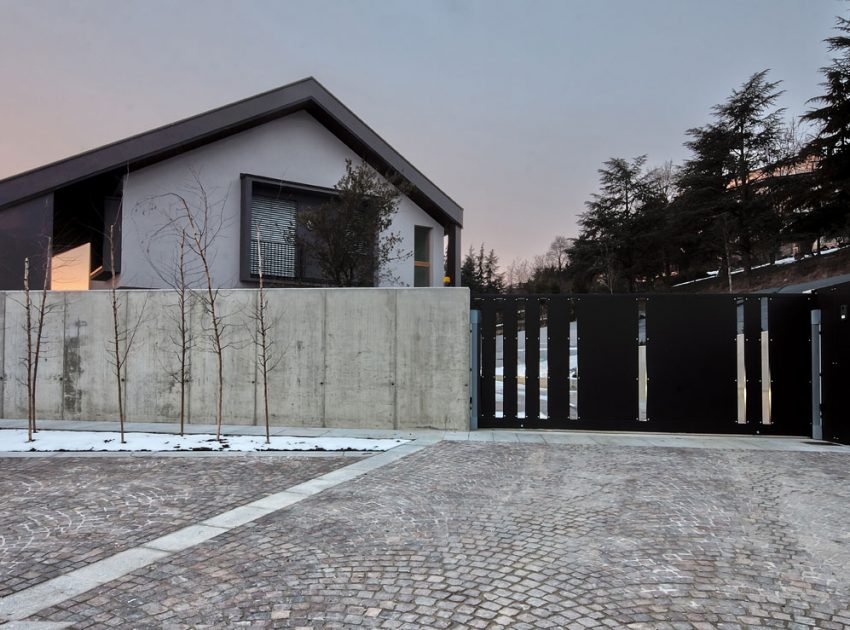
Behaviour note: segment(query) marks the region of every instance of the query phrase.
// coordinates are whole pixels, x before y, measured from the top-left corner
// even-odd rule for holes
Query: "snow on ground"
[[[401,439],[380,439],[337,437],[299,437],[271,436],[271,444],[266,444],[264,436],[225,435],[221,443],[211,434],[188,434],[182,437],[176,434],[145,433],[125,432],[125,444],[121,444],[119,432],[39,430],[33,442],[27,442],[27,431],[23,429],[0,429],[0,452],[36,451],[41,452],[68,451],[229,451],[233,452],[276,451],[385,451],[409,441]]]
[[[799,258],[791,256],[776,260],[773,266],[782,266],[790,264],[813,257],[816,254],[807,254]],[[673,285],[674,287],[678,287],[696,283],[702,281],[716,278],[719,274],[719,270],[706,272],[708,277],[704,278],[699,278]],[[828,255],[844,248],[842,247],[835,247],[821,250],[820,256]],[[753,266],[753,269],[760,269],[766,267],[771,266],[771,262]],[[736,275],[744,272],[744,268],[737,268],[731,271],[731,275]]]

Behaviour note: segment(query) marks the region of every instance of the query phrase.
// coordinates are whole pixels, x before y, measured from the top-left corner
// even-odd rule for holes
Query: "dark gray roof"
[[[0,209],[110,171],[134,170],[301,110],[308,111],[355,152],[382,173],[401,176],[411,188],[408,195],[444,226],[452,223],[462,225],[463,209],[411,164],[315,79],[310,77],[294,83],[56,162],[0,181]]]

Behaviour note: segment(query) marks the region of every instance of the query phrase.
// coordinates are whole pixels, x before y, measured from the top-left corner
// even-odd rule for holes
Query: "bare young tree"
[[[125,415],[124,394],[125,368],[136,334],[141,326],[146,304],[146,301],[142,303],[137,317],[132,324],[127,322],[128,298],[126,294],[119,294],[116,270],[116,224],[114,223],[108,228],[108,246],[112,275],[109,289],[112,318],[112,336],[107,349],[110,356],[113,370],[116,380],[116,384],[119,413],[120,439],[121,443],[125,444]]]
[[[214,274],[215,250],[214,245],[217,238],[229,225],[224,211],[227,199],[212,200],[198,173],[193,171],[193,183],[184,191],[167,193],[146,199],[139,207],[139,216],[150,215],[158,223],[144,246],[144,253],[152,269],[164,284],[172,289],[176,298],[174,308],[169,315],[175,324],[169,339],[176,354],[176,366],[165,369],[179,389],[180,433],[184,433],[189,384],[192,380],[191,349],[203,345],[216,359],[217,393],[215,407],[217,439],[221,440],[221,429],[223,420],[224,372],[224,352],[235,345],[228,334],[231,327],[219,301],[219,292]],[[204,315],[201,332],[193,332],[189,314],[193,304],[201,305]],[[144,229],[150,230],[150,223],[146,223]]]
[[[212,269],[214,254],[212,247],[215,240],[225,225],[223,213],[216,210],[197,174],[195,174],[196,192],[196,203],[190,203],[187,196],[176,193],[169,193],[165,196],[174,200],[176,208],[172,218],[173,223],[181,227],[181,239],[186,249],[199,263],[202,288],[200,294],[200,299],[207,317],[205,329],[210,348],[216,359],[217,375],[216,420],[216,439],[220,441],[223,418],[224,376],[224,351],[232,345],[226,340],[228,325],[219,305],[220,292],[216,287]],[[189,326],[184,320],[182,326]]]
[[[28,418],[28,441],[33,441],[33,435],[37,430],[36,410],[38,369],[43,347],[44,329],[46,317],[51,308],[47,303],[47,295],[50,279],[50,265],[52,250],[52,238],[49,236],[45,251],[42,288],[39,292],[39,297],[37,302],[32,299],[32,293],[30,283],[30,260],[28,256],[24,261],[24,306],[26,313],[25,325],[26,341],[26,354],[25,359]]]
[[[568,254],[570,247],[570,242],[568,238],[558,234],[550,245],[545,255],[550,264],[558,274],[565,270],[568,260]]]
[[[277,322],[269,319],[268,304],[265,294],[263,257],[260,226],[258,226],[256,240],[258,271],[258,292],[255,311],[253,318],[255,322],[254,342],[257,349],[257,365],[262,379],[266,444],[270,443],[269,398],[269,375],[277,366],[281,359],[280,355],[275,352],[275,341],[272,334],[272,330]]]
[[[179,386],[179,434],[183,437],[185,429],[186,401],[186,388],[191,376],[190,372],[189,353],[193,345],[193,338],[189,321],[190,293],[188,284],[186,260],[186,242],[187,236],[185,230],[181,230],[179,240],[176,267],[173,286],[176,296],[176,312],[174,316],[176,327],[176,335],[170,335],[170,341],[175,348],[178,362],[176,369],[170,372],[171,379]]]
[[[198,284],[200,280],[199,267],[191,252],[185,224],[168,211],[153,204],[152,208],[148,209],[142,207],[139,214],[143,215],[155,210],[158,216],[153,218],[162,222],[151,233],[148,242],[144,244],[143,253],[151,267],[163,283],[171,289],[175,298],[172,309],[168,309],[165,315],[174,326],[168,333],[168,340],[173,350],[173,357],[176,361],[176,365],[170,360],[164,360],[162,367],[179,391],[179,435],[184,436],[187,411],[187,390],[192,378],[190,352],[197,342],[190,323],[190,312],[194,297],[192,287]],[[151,243],[163,243],[174,244],[174,255],[166,255],[158,248],[151,253]]]
[[[507,288],[515,290],[521,287],[530,280],[532,273],[530,262],[526,259],[515,258],[508,267],[506,274],[506,282]]]

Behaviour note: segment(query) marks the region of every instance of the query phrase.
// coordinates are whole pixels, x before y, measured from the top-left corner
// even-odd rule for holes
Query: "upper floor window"
[[[431,257],[430,253],[431,247],[431,228],[424,226],[415,226],[414,233],[414,287],[426,287],[431,286]]]
[[[262,260],[262,271],[265,278],[296,278],[296,236],[297,202],[289,199],[283,199],[255,193],[251,201],[251,221],[250,272],[252,276],[259,276],[259,261]]]
[[[299,215],[312,208],[323,206],[339,195],[334,189],[243,174],[241,178],[241,213],[240,280],[246,283],[256,282],[259,276],[259,264],[262,259],[263,277],[270,282],[281,285],[304,285],[313,286],[327,284],[317,263],[304,253],[304,242],[311,237],[309,231],[299,221]]]

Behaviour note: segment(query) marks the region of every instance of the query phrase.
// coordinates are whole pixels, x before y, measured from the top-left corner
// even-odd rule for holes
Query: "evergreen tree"
[[[810,100],[816,107],[805,114],[802,119],[816,124],[818,128],[817,134],[804,151],[804,157],[813,156],[818,160],[810,191],[814,202],[814,220],[809,222],[825,235],[850,237],[850,19],[838,17],[836,27],[838,34],[825,40],[832,52],[836,54],[830,66],[820,69],[826,80],[822,83],[826,93]]]
[[[726,268],[730,267],[733,254],[738,256],[747,272],[751,269],[758,251],[765,243],[776,244],[781,226],[776,221],[768,174],[773,166],[783,128],[781,117],[783,109],[775,108],[775,102],[782,92],[778,88],[779,82],[769,82],[766,69],[753,75],[723,103],[713,107],[714,122],[704,127],[688,130],[691,139],[685,144],[695,154],[682,168],[678,183],[682,193],[675,205],[680,214],[677,223],[696,231],[699,241],[686,244],[699,257],[716,252]]]
[[[483,262],[483,266],[484,272],[483,276],[484,292],[496,294],[504,292],[504,280],[503,275],[499,272],[498,265],[499,258],[491,248]]]
[[[469,287],[473,293],[480,293],[480,281],[477,273],[476,262],[476,256],[471,245],[464,259],[461,268],[461,286]]]
[[[486,294],[503,293],[505,286],[503,274],[498,271],[498,257],[493,249],[486,253],[483,242],[478,252],[471,246],[461,266],[461,285],[469,288],[473,294]]]
[[[643,155],[632,159],[614,158],[607,160],[599,171],[600,179],[600,192],[592,195],[592,199],[586,203],[587,210],[580,217],[581,232],[570,250],[571,270],[578,286],[593,285],[593,278],[600,278],[609,292],[621,289],[635,291],[639,281],[644,279],[645,263],[636,254],[639,248],[636,242],[636,227],[646,219],[643,210],[652,195],[648,175],[643,169],[647,158]]]
[[[333,199],[319,206],[306,208],[298,213],[298,221],[306,234],[299,239],[299,244],[310,258],[316,261],[325,279],[335,286],[347,287],[358,286],[375,286],[382,278],[391,281],[398,280],[391,274],[390,263],[411,257],[411,253],[400,250],[403,241],[400,233],[391,230],[404,188],[385,179],[364,161],[355,166],[349,158],[345,161],[345,173],[335,186],[337,194]]]

